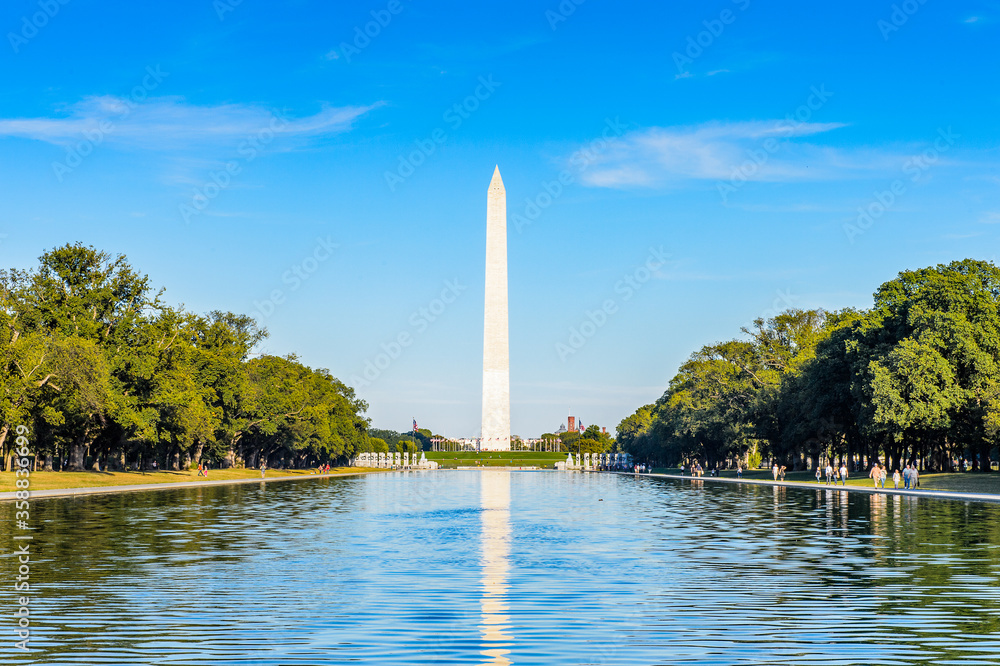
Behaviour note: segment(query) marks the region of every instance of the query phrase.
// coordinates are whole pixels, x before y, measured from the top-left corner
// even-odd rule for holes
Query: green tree
[[[581,453],[602,453],[610,451],[614,443],[612,439],[596,425],[591,425],[586,428],[577,441],[577,445]]]
[[[9,455],[11,426],[30,423],[34,448],[50,468],[54,459],[67,455],[70,469],[83,469],[89,456],[99,466],[145,465],[155,458],[176,469],[208,459],[234,465],[240,456],[252,464],[273,459],[289,464],[348,459],[368,445],[366,404],[326,370],[306,367],[293,356],[251,358],[252,351],[267,334],[250,316],[215,311],[201,317],[167,305],[149,289],[149,280],[131,267],[124,256],[114,256],[79,244],[62,246],[42,255],[37,269],[0,271],[0,447]]]

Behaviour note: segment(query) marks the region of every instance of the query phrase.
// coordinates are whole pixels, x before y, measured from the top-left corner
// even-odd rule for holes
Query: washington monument
[[[483,386],[481,450],[510,450],[510,399],[509,376],[508,308],[506,205],[506,193],[499,170],[497,165],[488,189],[487,214],[483,378]]]

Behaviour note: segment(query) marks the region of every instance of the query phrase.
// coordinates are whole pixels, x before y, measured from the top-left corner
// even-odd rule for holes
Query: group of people
[[[817,483],[821,483],[824,472],[826,479],[826,485],[835,485],[839,481],[845,486],[848,478],[848,470],[845,462],[839,468],[835,468],[829,461],[824,470],[821,466],[817,466],[816,473],[816,477]]]
[[[845,462],[837,470],[829,461],[824,470],[823,466],[816,466],[816,482],[821,484],[824,473],[827,485],[835,484],[839,481],[845,486],[848,478],[848,470]],[[902,472],[897,469],[893,471],[892,478],[894,489],[899,489],[902,481],[904,489],[916,489],[919,484],[919,473],[915,465],[907,464]],[[876,462],[870,471],[869,476],[876,488],[884,488],[888,475],[887,467],[880,463]]]
[[[901,473],[898,468],[893,471],[892,477],[894,489],[899,489],[901,481],[905,490],[916,489],[919,485],[919,473],[915,464],[913,465],[907,464]],[[884,488],[888,475],[886,466],[875,462],[869,475],[873,481],[875,488]]]
[[[817,483],[822,483],[825,476],[826,485],[835,485],[839,482],[845,486],[850,474],[846,462],[842,462],[838,469],[829,461],[825,467],[818,465],[816,469],[815,476]],[[892,479],[895,489],[899,489],[901,482],[906,490],[916,489],[919,485],[919,473],[915,464],[907,464],[901,473],[897,468],[892,475]],[[876,488],[884,488],[888,475],[886,466],[877,462],[873,465],[869,476],[873,481]],[[785,466],[774,463],[772,467],[772,474],[775,481],[784,481],[787,470]],[[691,476],[700,478],[705,473],[700,463],[696,462],[689,467]],[[737,466],[737,478],[742,478],[743,466]],[[684,476],[685,466],[681,462],[680,469],[680,474]],[[710,471],[710,476],[718,476],[718,469]]]
[[[704,469],[699,462],[696,462],[688,468],[692,477],[702,477],[704,474]],[[716,477],[721,476],[721,471],[718,466],[709,471],[709,475]],[[737,465],[736,474],[737,472],[737,478],[742,478],[743,470],[742,465]],[[685,471],[685,466],[682,461],[679,467],[680,475],[683,476]]]
[[[703,476],[704,471],[700,463],[696,463],[690,466],[690,470],[691,476],[695,477],[699,477]],[[683,476],[685,467],[682,461],[680,465],[680,475]]]
[[[208,463],[199,463],[197,475],[199,476],[203,476],[207,478],[208,474]]]

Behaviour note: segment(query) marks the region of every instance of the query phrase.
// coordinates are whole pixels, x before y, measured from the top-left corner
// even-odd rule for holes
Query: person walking
[[[260,474],[262,479],[265,478],[266,466],[266,464],[263,460],[260,465]]]
[[[833,475],[833,469],[832,465],[829,461],[825,469],[826,481],[826,485],[830,485],[832,481]]]
[[[818,464],[816,470],[816,475],[815,473],[816,480],[818,484],[821,483],[822,475],[822,469],[821,465]]]
[[[779,467],[778,467],[777,463],[774,463],[772,469],[773,478],[775,482],[778,480]]]
[[[738,464],[737,471],[737,477],[738,479],[742,479],[742,474],[743,472],[741,464]]]
[[[894,469],[893,476],[894,489],[898,490],[901,479],[900,473],[898,469]]]
[[[779,469],[779,474],[781,482],[784,482],[785,478],[786,468],[786,466],[782,465]]]
[[[878,488],[881,477],[881,473],[878,462],[874,463],[869,475],[869,476],[873,481],[874,487]]]
[[[919,475],[916,463],[915,462],[911,470],[911,489],[916,490],[919,486]]]
[[[684,462],[680,463],[679,470],[680,476],[683,476],[684,474],[684,465],[683,463]]]
[[[848,470],[846,464],[846,462],[842,462],[840,469],[840,477],[842,486],[846,486],[846,481],[848,477]]]
[[[909,463],[907,464],[904,469],[902,473],[902,477],[904,485],[904,489],[909,491],[910,485],[911,471]]]
[[[887,478],[887,467],[883,465],[880,465],[879,478],[880,483],[880,487],[884,489],[885,485],[885,482]]]

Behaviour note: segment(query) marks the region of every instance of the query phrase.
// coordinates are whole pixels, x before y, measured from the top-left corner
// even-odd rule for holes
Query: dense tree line
[[[367,405],[326,370],[306,367],[296,357],[254,356],[253,349],[267,335],[250,316],[217,311],[201,316],[164,303],[162,291],[154,293],[147,277],[131,268],[126,259],[78,244],[59,247],[41,256],[37,269],[0,271],[0,444],[6,470],[13,447],[12,427],[23,424],[31,428],[30,442],[40,467],[51,469],[148,467],[156,460],[161,467],[177,469],[204,462],[224,466],[303,465],[341,461],[369,448]]]
[[[862,311],[789,310],[772,318],[756,320],[738,339],[705,346],[683,364],[659,401],[640,408],[618,425],[618,445],[638,458],[671,465],[696,459],[710,467],[741,462],[754,466],[766,458],[799,470],[828,457],[864,466],[878,460],[894,468],[917,461],[926,469],[952,471],[960,460],[973,470],[990,471],[1000,440],[1000,268],[989,262],[967,260],[903,273],[875,291],[873,308]]]

